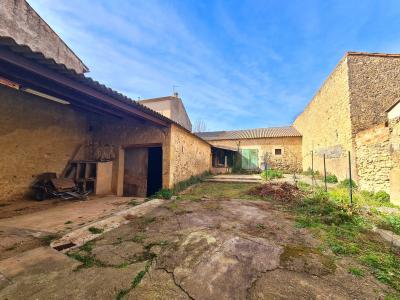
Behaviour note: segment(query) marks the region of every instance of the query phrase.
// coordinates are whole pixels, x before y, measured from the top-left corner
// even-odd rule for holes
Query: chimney
[[[174,97],[179,98],[178,95],[179,95],[178,92],[174,92],[173,95]]]

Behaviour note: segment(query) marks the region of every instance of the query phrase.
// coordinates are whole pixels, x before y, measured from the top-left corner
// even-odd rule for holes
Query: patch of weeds
[[[100,228],[94,227],[89,227],[88,230],[90,232],[93,234],[100,234],[105,230]]]
[[[261,229],[265,229],[266,228],[265,225],[258,223],[260,224],[256,224],[256,228]]]
[[[382,203],[386,203],[390,202],[390,195],[384,191],[379,191],[377,192],[373,195],[373,196],[375,200]]]
[[[41,239],[43,243],[43,244],[48,245],[50,245],[52,241],[60,237],[58,236],[60,235],[54,234],[48,234],[50,235],[43,236]]]
[[[349,188],[350,180],[351,179],[345,179],[341,181],[338,185],[340,187],[345,188]],[[351,180],[351,184],[353,189],[357,189],[357,185],[354,180]]]
[[[70,221],[67,221],[63,224],[72,224],[73,222],[69,220]]]
[[[121,300],[130,292],[131,288],[127,288],[129,289],[123,289],[119,291],[116,297],[116,300]]]
[[[145,216],[147,217],[143,217],[139,218],[141,219],[141,224],[145,226],[156,221],[156,217],[149,217]]]
[[[133,206],[137,206],[139,204],[135,199],[131,199],[128,203],[128,205]]]
[[[398,291],[400,291],[400,259],[392,253],[386,253],[374,251],[369,251],[360,257],[360,261],[367,266],[371,268],[374,275],[378,280],[391,286]]]
[[[381,219],[379,225],[384,229],[390,230],[397,234],[400,234],[400,216],[396,215],[388,215],[382,214]]]
[[[145,235],[141,234],[136,234],[132,239],[132,241],[138,243],[142,243],[143,241],[146,237]]]
[[[86,252],[91,253],[91,252],[93,249],[93,245],[94,245],[93,241],[89,241],[87,242],[80,247],[79,249]]]
[[[261,174],[261,177],[266,180],[270,180],[278,178],[283,178],[283,172],[279,170],[271,169],[266,169],[268,170],[264,170]]]
[[[83,264],[76,269],[78,270],[82,268],[89,268],[95,266],[101,267],[105,266],[105,264],[95,258],[93,255],[89,254],[82,254],[74,252],[75,253],[67,253],[68,256],[82,263]]]
[[[150,249],[154,246],[159,246],[164,247],[168,245],[169,243],[169,241],[163,240],[159,241],[152,242],[144,246],[144,248],[146,251],[150,251]]]
[[[120,269],[127,268],[128,267],[130,263],[126,262],[124,262],[116,266],[114,267]]]
[[[159,198],[169,200],[173,195],[173,191],[170,189],[163,188],[152,196],[152,198]]]
[[[326,182],[329,183],[337,183],[338,181],[337,176],[332,174],[328,174],[326,177]]]
[[[349,273],[357,277],[363,277],[365,276],[365,272],[361,269],[356,267],[350,267],[348,270]]]
[[[301,181],[300,181],[298,182],[297,183],[297,187],[301,190],[305,192],[308,192],[312,190],[312,186],[309,184],[305,182]]]
[[[152,259],[145,264],[145,265],[144,269],[138,272],[131,282],[130,287],[126,289],[123,289],[119,291],[116,297],[117,300],[122,300],[130,291],[138,286],[142,280],[149,270],[152,262]]]
[[[295,223],[295,227],[298,228],[307,228],[318,227],[320,224],[320,222],[315,222],[314,219],[307,216],[300,216],[296,218]]]
[[[329,239],[328,244],[333,253],[337,255],[351,255],[356,254],[360,252],[360,250],[357,244],[353,243],[347,241],[343,242],[339,240],[335,239]]]

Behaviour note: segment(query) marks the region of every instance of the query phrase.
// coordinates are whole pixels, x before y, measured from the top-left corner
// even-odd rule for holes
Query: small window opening
[[[282,149],[281,148],[278,148],[274,149],[275,156],[276,155],[282,155]]]

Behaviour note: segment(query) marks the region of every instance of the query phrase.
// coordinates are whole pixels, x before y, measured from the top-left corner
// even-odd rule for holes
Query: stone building
[[[373,191],[383,190],[389,192],[390,188],[389,177],[392,167],[391,159],[388,153],[390,146],[388,140],[389,130],[385,124],[387,120],[386,110],[398,100],[400,93],[399,75],[400,71],[400,55],[389,54],[348,52],[342,59],[304,110],[296,119],[292,125],[303,135],[302,143],[303,169],[310,168],[313,160],[315,170],[323,171],[323,156],[325,154],[328,172],[337,175],[339,179],[349,178],[348,154],[350,150],[352,165],[352,174],[362,189]]]
[[[141,100],[138,102],[150,108],[171,119],[190,131],[192,131],[192,125],[189,117],[187,113],[184,105],[182,101],[178,96],[178,93],[176,93],[172,96],[163,97]]]
[[[24,0],[4,0],[0,9],[0,143],[2,147],[2,154],[0,158],[0,201],[12,201],[22,197],[27,193],[32,182],[37,175],[44,172],[53,172],[58,175],[65,174],[67,168],[74,166],[74,176],[88,184],[92,181],[98,193],[134,196],[145,196],[153,193],[162,187],[169,188],[186,179],[209,171],[211,163],[211,145],[189,131],[186,125],[165,116],[87,77],[83,73],[88,71],[86,66],[33,10]],[[104,176],[100,178],[100,170],[105,170]]]
[[[264,169],[264,167],[287,170],[300,170],[302,160],[301,147],[302,139],[301,134],[293,127],[289,126],[287,127],[264,128],[230,131],[198,132],[196,134],[218,149],[225,149],[225,151],[234,151],[241,155],[236,155],[236,167],[249,170],[255,170]],[[220,155],[221,151],[213,151],[213,167],[225,167],[224,155]],[[229,163],[232,167],[235,163],[232,158]]]

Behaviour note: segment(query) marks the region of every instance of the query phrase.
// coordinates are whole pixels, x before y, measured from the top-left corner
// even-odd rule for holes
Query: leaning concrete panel
[[[83,63],[49,26],[32,8],[25,0],[0,0],[0,37],[10,37],[18,44],[27,46],[34,51],[42,53],[47,58],[54,59],[56,63],[65,65],[67,69],[71,69],[78,73],[83,73],[89,70]]]

